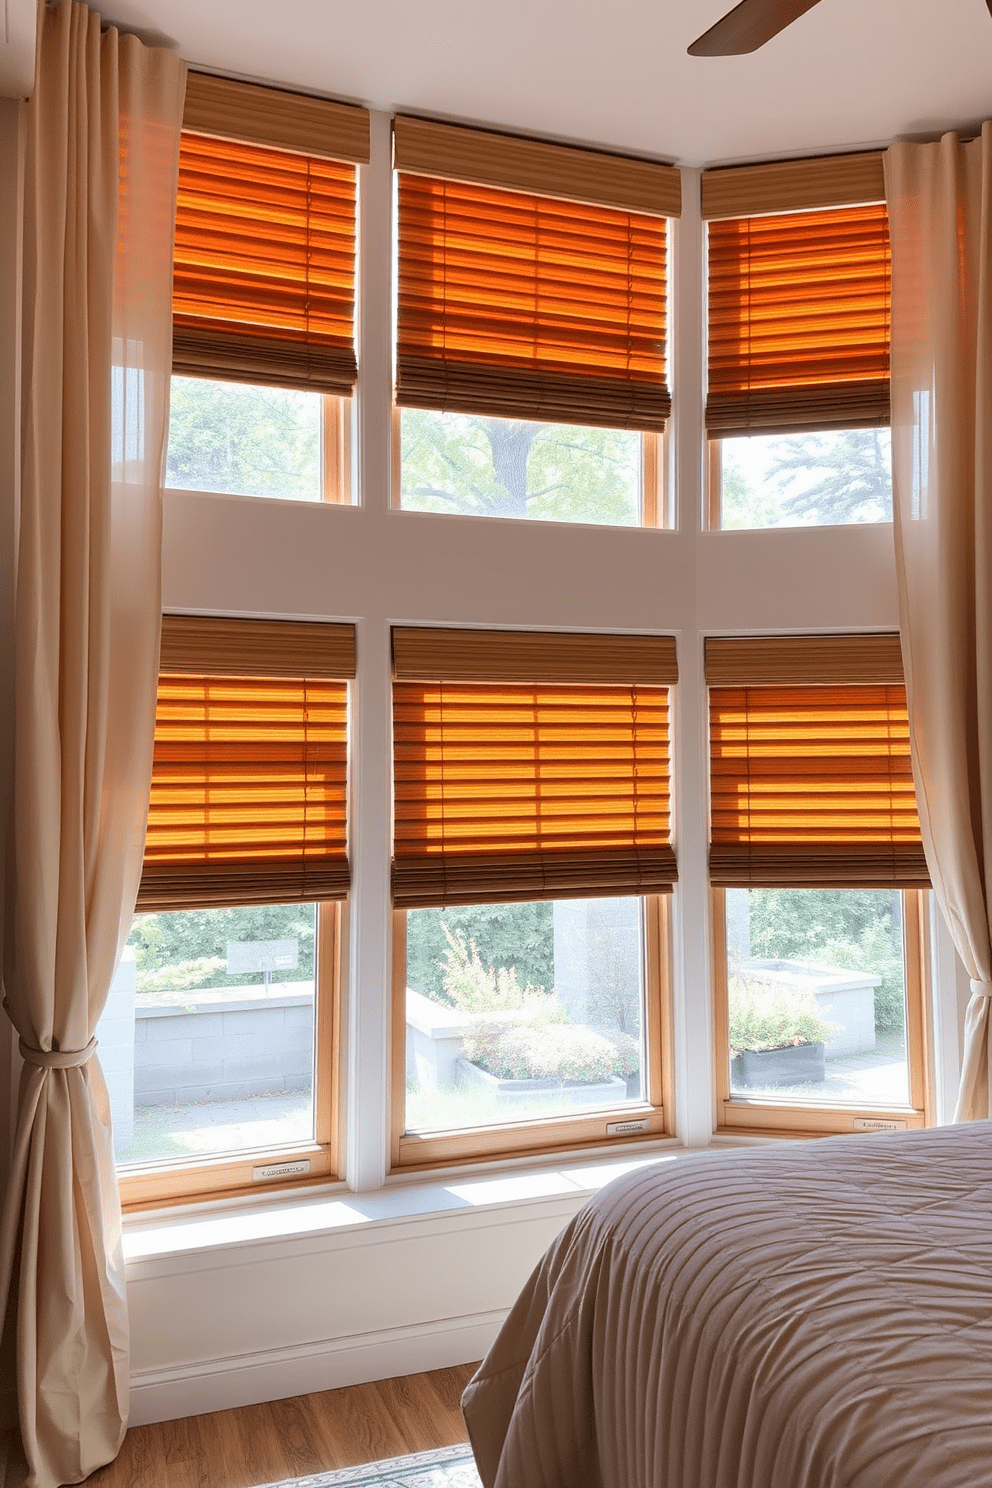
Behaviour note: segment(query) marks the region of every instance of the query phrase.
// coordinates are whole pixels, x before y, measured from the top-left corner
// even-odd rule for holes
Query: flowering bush
[[[499,1079],[545,1079],[561,1082],[595,1082],[607,1080],[613,1075],[619,1052],[610,1040],[581,1025],[537,1022],[512,1025],[486,1023],[464,1039],[465,1056]]]

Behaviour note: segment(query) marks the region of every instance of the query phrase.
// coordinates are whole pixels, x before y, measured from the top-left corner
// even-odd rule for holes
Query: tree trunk
[[[512,421],[497,419],[485,419],[483,424],[492,452],[493,463],[497,481],[502,489],[495,492],[490,514],[522,518],[527,516],[528,460],[533,441],[545,425],[524,421]]]

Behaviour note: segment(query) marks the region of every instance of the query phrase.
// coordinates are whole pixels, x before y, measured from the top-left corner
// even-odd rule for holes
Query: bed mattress
[[[566,1228],[531,1277],[462,1401],[485,1488],[975,1488],[992,1484],[992,1122],[926,1131],[831,1139],[663,1160],[638,1169],[605,1188]]]

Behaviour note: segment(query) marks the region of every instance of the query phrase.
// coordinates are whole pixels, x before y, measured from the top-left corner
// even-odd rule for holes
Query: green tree
[[[553,903],[498,904],[409,911],[407,918],[407,986],[437,1001],[451,1003],[443,982],[448,965],[449,941],[444,931],[460,935],[477,946],[479,956],[487,968],[503,969],[514,967],[520,984],[552,989],[554,985]]]
[[[139,986],[200,988],[258,983],[259,973],[229,975],[226,970],[228,943],[258,940],[298,940],[298,967],[270,973],[272,982],[311,980],[314,974],[315,906],[305,905],[267,905],[135,915],[127,944],[135,949]]]
[[[408,410],[402,416],[402,501],[407,508],[452,513],[631,525],[638,517],[640,435],[627,431]]]
[[[787,439],[773,445],[773,458],[768,471],[769,479],[780,488],[782,512],[790,517],[809,518],[820,524],[891,520],[892,508],[890,438],[888,429],[865,429],[826,434],[808,434]]]
[[[300,499],[320,499],[320,395],[293,390],[177,377],[172,380],[166,484],[178,488]]]
[[[904,971],[902,941],[901,895],[893,891],[795,890],[757,889],[748,891],[750,957],[757,959],[786,959],[821,963],[868,971],[883,978],[875,993],[876,1030],[880,1033],[898,1032],[904,1028]]]

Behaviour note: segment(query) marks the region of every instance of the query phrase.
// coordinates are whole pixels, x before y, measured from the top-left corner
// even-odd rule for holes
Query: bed
[[[651,1163],[610,1184],[574,1218],[537,1267],[462,1400],[484,1488],[979,1488],[992,1483],[992,1122],[925,1131],[786,1144]]]

